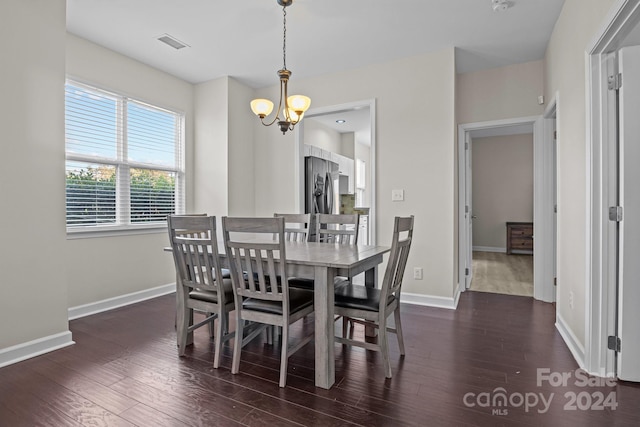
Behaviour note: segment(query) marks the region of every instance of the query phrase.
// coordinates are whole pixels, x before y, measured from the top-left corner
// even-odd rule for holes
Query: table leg
[[[328,389],[335,383],[335,362],[334,339],[334,286],[335,269],[319,266],[315,268],[314,277],[315,342],[315,386]]]
[[[372,268],[365,271],[365,287],[371,287],[376,288],[378,282],[377,265]],[[365,326],[365,336],[370,337],[375,337],[377,334],[377,328],[370,326]]]

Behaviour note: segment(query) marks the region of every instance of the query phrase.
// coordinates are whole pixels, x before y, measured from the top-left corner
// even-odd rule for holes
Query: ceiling
[[[287,68],[293,71],[292,80],[384,62],[404,57],[456,47],[456,72],[461,73],[542,59],[553,28],[565,0],[511,0],[509,9],[503,12],[493,12],[490,0],[296,0],[287,10]],[[187,0],[67,0],[67,30],[72,33],[193,83],[197,83],[229,75],[254,88],[270,86],[277,83],[276,71],[282,67],[282,8],[273,0],[239,0],[233,1]],[[177,51],[156,39],[166,33],[190,46]]]
[[[341,133],[345,133],[366,131],[370,130],[370,112],[369,108],[359,108],[319,115],[305,115],[305,120],[314,120],[335,131]],[[336,120],[345,120],[345,123],[337,123]]]

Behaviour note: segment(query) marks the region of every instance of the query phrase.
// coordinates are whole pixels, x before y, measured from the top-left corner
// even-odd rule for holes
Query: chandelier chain
[[[287,69],[286,64],[286,13],[286,6],[283,6],[283,69],[285,70]]]

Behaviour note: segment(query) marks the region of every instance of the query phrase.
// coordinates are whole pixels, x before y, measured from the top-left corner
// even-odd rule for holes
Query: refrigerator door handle
[[[332,177],[330,172],[326,175],[325,193],[327,201],[327,212],[325,212],[331,214],[333,213],[334,195],[333,182]]]

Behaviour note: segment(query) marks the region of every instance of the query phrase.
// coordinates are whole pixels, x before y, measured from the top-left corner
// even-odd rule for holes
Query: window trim
[[[186,210],[186,121],[186,114],[182,110],[169,108],[107,88],[98,84],[86,82],[72,76],[67,76],[65,82],[65,99],[66,97],[66,87],[70,85],[89,91],[97,91],[116,99],[118,113],[117,126],[116,158],[111,158],[67,152],[65,136],[65,166],[68,161],[108,165],[116,167],[116,184],[118,188],[123,184],[130,188],[130,169],[143,169],[156,171],[169,172],[175,174],[175,187],[174,191],[175,213],[184,214]],[[152,108],[176,115],[179,121],[175,129],[177,145],[175,151],[176,168],[172,168],[163,165],[125,160],[127,145],[126,132],[127,120],[127,110],[129,102],[146,105]],[[167,224],[165,220],[151,222],[131,223],[130,202],[124,203],[116,200],[116,224],[110,225],[102,225],[70,226],[65,222],[66,232],[68,240],[86,238],[131,235],[166,233]],[[130,192],[122,192],[117,190],[118,197],[124,194],[128,197]],[[65,112],[65,129],[67,116]]]

